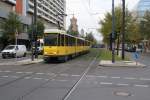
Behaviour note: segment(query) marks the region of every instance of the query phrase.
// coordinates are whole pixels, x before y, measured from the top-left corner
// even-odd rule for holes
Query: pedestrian
[[[138,64],[138,60],[140,57],[139,53],[136,49],[136,46],[134,46],[133,59],[135,60],[136,64],[137,66]]]

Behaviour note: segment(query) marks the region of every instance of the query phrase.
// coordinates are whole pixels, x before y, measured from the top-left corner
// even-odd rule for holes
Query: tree
[[[22,26],[21,21],[19,17],[16,13],[12,12],[11,11],[8,15],[7,19],[5,20],[3,21],[5,22],[2,22],[1,26],[3,34],[3,36],[2,37],[5,42],[9,42],[13,41],[14,43],[15,38],[16,34],[15,36],[16,32],[18,32],[18,35],[22,30]],[[6,40],[8,41],[5,41]]]
[[[86,33],[86,35],[85,39],[90,41],[94,43],[92,44],[96,44],[96,40],[95,37],[94,37],[92,32],[88,33]]]
[[[135,41],[135,42],[139,41],[139,37],[140,37],[138,30],[139,30],[138,23],[137,25],[135,18],[130,14],[132,13],[127,10],[129,9],[126,9],[126,15],[125,19],[126,24],[125,28],[126,26],[126,33],[124,34],[128,34],[126,36],[126,41],[131,41],[129,42]],[[112,31],[112,14],[111,12],[107,12],[105,15],[105,16],[104,20],[101,20],[100,22],[101,28],[99,28],[99,32],[102,33],[103,37],[103,42],[108,44],[109,42],[109,35]],[[122,26],[122,9],[119,5],[119,7],[116,7],[115,10],[115,35],[116,33],[119,37],[121,36]],[[120,43],[120,40],[119,41]]]
[[[38,38],[42,38],[44,34],[44,31],[45,27],[43,22],[39,20],[37,22],[37,36]],[[31,38],[33,31],[34,25],[33,24],[31,25],[30,26],[28,30],[29,36]]]

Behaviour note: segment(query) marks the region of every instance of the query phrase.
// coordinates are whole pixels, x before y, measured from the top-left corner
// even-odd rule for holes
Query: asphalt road
[[[137,68],[111,67],[106,67],[98,66],[99,59],[94,59],[98,52],[95,52],[93,57],[89,56],[92,54],[85,55],[69,61],[65,63],[47,63],[49,64],[42,63],[30,65],[22,66],[0,66],[0,100],[150,100],[150,67],[141,68]],[[87,59],[87,57],[91,57],[90,58]]]

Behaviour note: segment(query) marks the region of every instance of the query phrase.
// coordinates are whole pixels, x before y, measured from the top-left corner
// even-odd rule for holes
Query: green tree
[[[126,38],[126,42],[136,44],[140,42],[142,38],[140,31],[139,23],[137,22],[137,18],[133,18],[129,20],[131,21],[128,22],[128,25],[126,25],[126,32],[125,36]]]
[[[90,41],[94,44],[98,43],[97,42],[95,38],[96,37],[94,37],[92,32],[88,33],[86,33],[86,35],[85,39]]]
[[[136,42],[138,41],[140,36],[139,33],[139,29],[138,24],[137,24],[135,19],[131,14],[127,8],[126,10],[126,14],[125,18],[126,26],[125,25],[126,29],[125,31],[126,37],[126,41],[130,41],[130,42],[134,41]],[[105,16],[104,20],[101,20],[99,24],[101,25],[101,28],[98,29],[101,34],[102,32],[103,38],[103,42],[108,44],[109,42],[109,35],[112,31],[112,14],[111,12],[107,12],[105,15]],[[119,37],[121,36],[122,26],[122,10],[121,6],[117,7],[115,9],[115,32]],[[120,40],[119,41],[120,43]]]
[[[18,35],[22,30],[22,26],[21,21],[19,17],[16,13],[12,12],[11,11],[8,15],[7,19],[5,20],[3,20],[5,21],[1,23],[1,26],[3,34],[2,37],[5,42],[9,42],[13,41],[14,43],[15,37],[16,32],[18,32]],[[5,41],[6,40],[8,41]]]
[[[44,34],[44,31],[45,27],[43,22],[39,20],[37,22],[37,36],[38,38],[42,38]],[[30,26],[28,30],[29,37],[31,38],[31,36],[33,32],[34,25],[33,24],[31,25]]]

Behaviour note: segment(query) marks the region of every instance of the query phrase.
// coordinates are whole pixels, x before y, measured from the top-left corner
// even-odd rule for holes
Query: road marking
[[[32,74],[34,72],[23,72],[27,74]]]
[[[43,78],[34,78],[32,79],[40,80]]]
[[[97,76],[95,77],[104,78],[108,78],[108,76]]]
[[[123,84],[119,83],[116,85],[121,86],[128,86],[130,84]]]
[[[134,80],[138,78],[130,77],[125,77],[124,79]]]
[[[113,83],[104,82],[100,82],[101,85],[112,85]]]
[[[70,76],[67,74],[60,74],[60,76]]]
[[[57,80],[55,81],[65,82],[69,80],[67,80]]]
[[[45,74],[43,73],[37,73],[35,74],[41,75]]]
[[[81,75],[70,75],[74,77],[79,77]]]
[[[0,77],[6,78],[9,76],[2,76]]]
[[[19,74],[23,73],[25,72],[15,72]]]
[[[12,72],[8,70],[6,71],[2,71],[5,72]]]
[[[110,78],[116,79],[120,79],[122,77],[112,77]]]
[[[140,80],[150,80],[150,79],[146,78],[140,78]]]
[[[55,73],[47,73],[47,75],[55,75]]]
[[[26,77],[23,79],[30,79],[32,77]]]
[[[136,85],[136,84],[133,86],[140,87],[150,87],[147,85]]]

